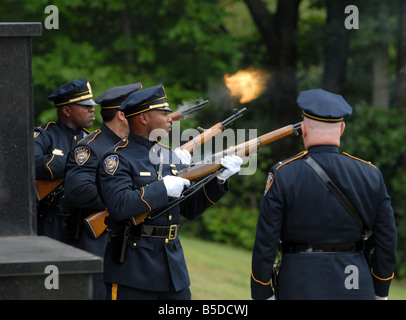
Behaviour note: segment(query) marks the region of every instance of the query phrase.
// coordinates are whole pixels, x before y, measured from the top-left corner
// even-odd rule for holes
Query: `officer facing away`
[[[261,206],[252,258],[251,291],[253,299],[275,299],[275,293],[271,285],[276,252],[278,248],[282,253],[281,263],[276,283],[278,299],[387,299],[390,283],[394,275],[396,259],[396,231],[394,215],[382,176],[378,168],[369,162],[357,158],[346,153],[339,153],[340,139],[345,127],[344,118],[352,113],[352,108],[341,96],[319,89],[301,92],[296,103],[303,109],[302,137],[306,151],[273,166],[270,170]],[[352,215],[347,208],[313,168],[316,161],[332,182],[344,195],[358,213]],[[369,266],[363,252],[365,230],[371,230],[375,239],[375,248]],[[316,166],[317,172],[322,173]]]
[[[58,121],[45,123],[39,127],[34,129],[35,163],[36,180],[55,180],[65,178],[65,172],[68,155],[73,146],[87,134],[89,133],[85,128],[91,127],[95,119],[94,111],[96,103],[93,99],[92,89],[89,82],[85,79],[77,79],[63,85],[53,92],[47,99],[53,102],[57,110]],[[40,201],[38,209],[37,226],[38,235],[45,235],[63,242],[67,242],[66,233],[66,218],[69,214],[66,210],[64,195],[64,186],[63,184],[45,198]]]
[[[181,215],[189,219],[193,219],[199,216],[228,192],[229,188],[226,180],[232,175],[240,170],[242,159],[235,156],[229,158],[228,164],[223,165],[226,169],[185,200],[159,215],[151,216],[156,210],[167,206],[169,202],[179,198],[184,188],[190,185],[189,181],[177,176],[178,171],[182,169],[181,159],[185,160],[190,159],[185,152],[178,151],[179,157],[168,147],[161,145],[152,136],[166,138],[171,129],[171,118],[166,114],[170,110],[163,86],[159,85],[134,92],[120,105],[129,122],[130,132],[129,136],[106,153],[99,168],[99,181],[101,193],[110,215],[111,240],[108,244],[104,261],[104,280],[108,286],[108,299],[191,299],[191,294],[189,288],[190,282],[181,244],[178,235]],[[152,213],[145,221],[135,225],[130,219],[145,213]]]
[[[128,135],[129,131],[128,122],[123,112],[118,110],[121,104],[131,93],[142,89],[141,81],[136,83],[112,88],[101,94],[97,99],[97,103],[100,104],[103,122],[100,129],[94,131],[79,142],[72,150],[68,159],[65,183],[65,194],[67,203],[71,206],[71,214],[68,220],[68,235],[72,245],[102,257],[104,257],[105,250],[108,238],[108,232],[104,231],[101,235],[95,238],[84,225],[84,219],[94,213],[105,210],[106,206],[99,195],[96,180],[98,164],[106,151]],[[93,277],[93,297],[98,300],[106,298],[105,289],[102,274],[95,274]]]

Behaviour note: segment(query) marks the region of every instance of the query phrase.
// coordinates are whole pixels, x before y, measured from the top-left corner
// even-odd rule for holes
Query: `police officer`
[[[91,127],[95,119],[94,111],[96,103],[93,99],[92,89],[90,83],[85,79],[77,79],[63,85],[54,91],[47,99],[53,102],[57,110],[58,121],[45,123],[34,130],[35,164],[36,180],[56,180],[65,178],[67,158],[72,147],[87,134],[89,133],[85,128]],[[63,182],[59,187],[52,192],[45,198],[40,201],[38,208],[38,217],[37,221],[38,235],[45,235],[60,241],[67,242],[65,226],[66,217],[69,213],[65,210],[64,191]]]
[[[84,218],[94,213],[105,210],[105,205],[98,193],[96,181],[96,176],[98,165],[106,150],[113,146],[128,135],[129,131],[128,122],[123,112],[118,110],[121,104],[131,93],[142,89],[142,84],[138,82],[133,84],[122,86],[112,88],[101,94],[96,101],[101,107],[101,114],[103,121],[101,127],[85,137],[73,148],[68,159],[65,183],[65,197],[71,208],[71,214],[68,220],[68,236],[72,241],[72,245],[100,256],[103,257],[105,252],[108,236],[106,231],[96,238],[89,231],[84,225]],[[106,299],[106,292],[102,274],[95,274],[93,277],[93,294],[95,300]]]
[[[275,275],[273,267],[280,239],[282,255],[277,283],[278,299],[386,299],[394,272],[396,260],[396,231],[394,215],[382,176],[378,168],[369,162],[357,158],[346,153],[339,153],[340,137],[345,127],[343,120],[352,113],[352,108],[341,96],[319,89],[300,92],[297,102],[303,111],[302,136],[306,150],[291,158],[278,163],[270,169],[261,205],[252,259],[251,289],[252,299],[275,299],[271,278]],[[353,217],[339,199],[308,163],[309,159],[313,159],[355,208]],[[370,268],[362,251],[364,229],[372,230],[376,244]]]
[[[181,244],[178,235],[181,215],[191,220],[199,216],[228,192],[227,178],[240,170],[242,159],[234,156],[230,158],[225,170],[184,201],[159,215],[155,215],[157,209],[167,206],[169,202],[179,198],[184,188],[191,184],[188,180],[176,176],[182,165],[178,156],[170,148],[159,144],[153,136],[167,137],[171,129],[171,118],[166,114],[170,110],[163,86],[157,85],[131,94],[123,103],[121,107],[129,121],[130,133],[128,137],[106,153],[99,169],[99,180],[101,192],[112,219],[108,225],[112,228],[111,242],[108,244],[104,261],[104,278],[108,288],[108,299],[191,299],[191,294],[189,288],[190,282]],[[144,221],[136,225],[130,220],[145,213],[152,213]],[[180,157],[187,161],[187,155],[179,151]]]

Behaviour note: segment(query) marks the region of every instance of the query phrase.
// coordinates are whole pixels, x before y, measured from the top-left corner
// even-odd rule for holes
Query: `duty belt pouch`
[[[105,221],[106,225],[112,230],[110,239],[111,245],[111,258],[115,261],[119,263],[124,263],[130,235],[131,223],[130,221],[121,222],[119,223],[112,220],[110,216],[106,216]]]
[[[375,240],[373,234],[369,239],[366,234],[367,229],[362,220],[357,210],[353,207],[352,203],[348,200],[338,187],[334,184],[326,173],[314,159],[308,155],[302,159],[319,175],[319,176],[326,184],[335,195],[340,201],[361,228],[362,236],[364,241],[363,248],[363,252],[369,265],[371,261],[371,256],[375,246]]]

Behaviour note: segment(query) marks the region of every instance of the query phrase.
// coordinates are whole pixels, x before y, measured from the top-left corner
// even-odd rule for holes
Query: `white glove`
[[[240,171],[243,161],[241,157],[234,155],[230,156],[225,156],[225,157],[221,159],[221,165],[226,169],[218,174],[217,173],[217,178],[224,181],[228,179],[231,176]]]
[[[375,296],[376,300],[388,300],[388,297],[385,297]]]
[[[189,165],[190,165],[191,161],[191,155],[188,151],[184,150],[179,149],[181,148],[176,148],[174,151],[174,152],[179,159],[180,159],[182,164]]]
[[[190,181],[186,179],[179,177],[169,175],[164,177],[162,179],[167,190],[167,193],[168,197],[174,197],[179,198],[184,188],[184,186],[189,187],[190,185]]]

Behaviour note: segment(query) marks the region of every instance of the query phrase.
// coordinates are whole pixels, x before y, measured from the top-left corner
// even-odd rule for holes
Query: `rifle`
[[[227,155],[236,155],[241,157],[248,156],[254,152],[252,151],[258,151],[262,146],[292,134],[298,135],[301,127],[301,122],[291,125],[289,125],[270,132],[259,137],[245,142],[217,153],[202,162],[197,164],[193,164],[187,168],[180,170],[177,176],[193,181],[205,176],[208,176],[202,180],[200,184],[202,187],[205,182],[210,180],[213,174],[223,167],[220,163],[220,159]],[[189,188],[180,198],[171,201],[166,207],[155,210],[152,212],[145,213],[131,218],[132,224],[137,225],[141,223],[148,217],[154,218],[179,203],[198,190],[198,189]]]
[[[85,224],[88,230],[93,237],[95,239],[99,237],[105,230],[107,227],[104,222],[105,218],[110,214],[107,210],[103,210],[105,211],[96,212],[88,216],[84,219]]]
[[[301,122],[291,125],[289,125],[265,134],[261,136],[222,151],[213,155],[209,158],[198,164],[193,164],[187,168],[181,170],[177,175],[181,177],[192,181],[208,174],[213,173],[220,169],[221,169],[220,159],[227,155],[236,155],[242,157],[248,156],[254,151],[258,151],[262,146],[294,133],[298,136],[298,131],[301,126]]]
[[[202,133],[186,143],[181,146],[180,145],[180,149],[185,150],[191,153],[199,146],[214,136],[225,130],[225,128],[229,126],[236,120],[240,118],[247,109],[244,108],[240,110],[234,109],[234,114],[228,118],[223,121],[218,123],[206,130]]]
[[[42,200],[44,198],[54,190],[60,185],[63,183],[64,179],[58,179],[56,180],[36,180],[36,188],[37,198],[38,200]]]
[[[186,150],[191,154],[195,149],[195,148],[199,146],[214,136],[221,132],[225,130],[225,128],[229,126],[236,120],[240,118],[247,109],[243,108],[244,109],[238,110],[234,109],[234,114],[223,121],[218,123],[206,130],[201,134],[197,136],[193,139],[181,146],[179,149]],[[105,215],[100,213],[105,212],[104,210],[97,215],[88,221],[86,221],[86,225],[87,225],[92,235],[96,234],[93,229],[98,227],[92,225],[96,223],[96,219],[105,219]],[[138,224],[142,222],[146,218],[143,218],[142,221],[137,223]],[[203,104],[208,102],[207,100],[203,102]],[[198,103],[195,107],[200,105]],[[189,112],[189,109],[185,111]]]
[[[209,101],[210,100],[206,100],[204,101],[200,99],[197,99],[195,105],[183,110],[178,110],[169,114],[169,115],[172,119],[172,121],[176,121],[177,120],[182,119],[187,115],[191,113],[195,112],[200,109],[204,107],[204,105],[208,103]]]

